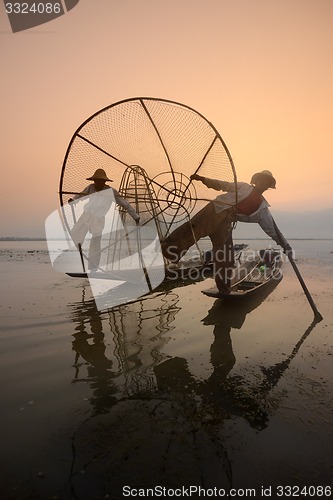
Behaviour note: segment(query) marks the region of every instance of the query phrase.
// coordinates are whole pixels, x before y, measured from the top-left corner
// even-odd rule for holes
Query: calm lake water
[[[280,284],[253,300],[239,303],[216,301],[200,293],[212,285],[210,281],[172,283],[135,302],[101,312],[97,310],[88,280],[73,279],[52,270],[45,241],[0,242],[1,298],[0,370],[1,374],[1,470],[4,498],[123,498],[122,489],[125,485],[140,488],[161,485],[174,488],[193,484],[208,488],[254,488],[259,499],[260,488],[292,485],[317,487],[330,485],[333,472],[332,393],[333,312],[333,240],[291,240],[297,263],[324,321],[314,324],[312,311],[289,262],[283,263],[284,277]],[[268,240],[243,241],[255,250],[271,245]]]

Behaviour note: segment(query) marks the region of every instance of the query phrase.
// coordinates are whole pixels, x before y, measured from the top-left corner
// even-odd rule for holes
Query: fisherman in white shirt
[[[235,264],[234,257],[232,235],[233,223],[237,221],[251,223],[258,223],[265,232],[270,237],[287,252],[292,251],[288,243],[275,227],[273,218],[269,210],[269,205],[263,196],[263,192],[270,188],[276,189],[276,181],[270,171],[266,170],[253,174],[250,184],[242,182],[233,183],[207,178],[194,173],[190,179],[200,181],[208,187],[225,193],[218,196],[195,215],[192,219],[173,231],[162,243],[162,250],[165,257],[172,262],[177,263],[190,247],[201,238],[209,236],[212,242],[216,285],[221,292],[228,293],[230,287],[229,278]]]
[[[106,182],[113,182],[107,177],[106,172],[102,169],[97,169],[93,175],[86,179],[94,182],[88,185],[84,190],[68,200],[70,203],[85,196],[89,196],[88,200],[84,206],[82,214],[71,230],[71,236],[75,244],[80,248],[88,232],[92,235],[90,241],[88,259],[88,269],[93,272],[98,269],[100,261],[102,232],[105,224],[105,217],[114,201],[128,212],[138,225],[140,217],[127,200],[121,197],[117,190],[107,185]]]

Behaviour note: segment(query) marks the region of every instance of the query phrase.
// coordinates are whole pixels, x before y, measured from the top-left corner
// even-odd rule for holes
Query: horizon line
[[[67,238],[51,238],[47,239],[46,237],[32,237],[10,236],[0,236],[0,241],[67,241]],[[326,241],[333,241],[333,238],[323,237],[288,237],[288,240],[308,240],[321,241],[319,240]],[[233,239],[238,241],[242,240],[251,241],[264,240],[271,241],[273,238],[261,237],[257,237],[253,238],[247,237],[241,238],[243,237],[237,237]]]

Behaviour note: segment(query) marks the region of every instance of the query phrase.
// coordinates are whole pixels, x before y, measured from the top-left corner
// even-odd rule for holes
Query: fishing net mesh
[[[67,222],[72,225],[73,215],[66,203],[74,194],[82,192],[85,186],[91,182],[85,179],[93,175],[96,169],[102,168],[113,182],[109,184],[119,191],[140,213],[142,222],[153,217],[158,223],[162,236],[183,221],[187,219],[220,193],[207,187],[200,182],[189,181],[191,174],[196,173],[203,176],[235,183],[235,173],[232,161],[224,142],[214,127],[201,115],[190,108],[174,102],[149,98],[137,98],[116,103],[97,113],[84,123],[74,135],[67,151],[63,166],[60,187],[60,197]]]

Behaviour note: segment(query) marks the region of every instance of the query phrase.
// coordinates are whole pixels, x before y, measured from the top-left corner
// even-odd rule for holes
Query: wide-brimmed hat
[[[268,178],[272,181],[271,182],[269,187],[275,189],[276,187],[276,181],[274,177],[271,172],[267,170],[263,170],[263,171],[256,173],[252,176],[251,183],[251,184],[255,184],[259,177],[264,176],[267,178]]]
[[[113,182],[112,180],[108,178],[104,169],[97,169],[93,175],[90,177],[86,179],[89,180],[93,180],[98,179]]]

